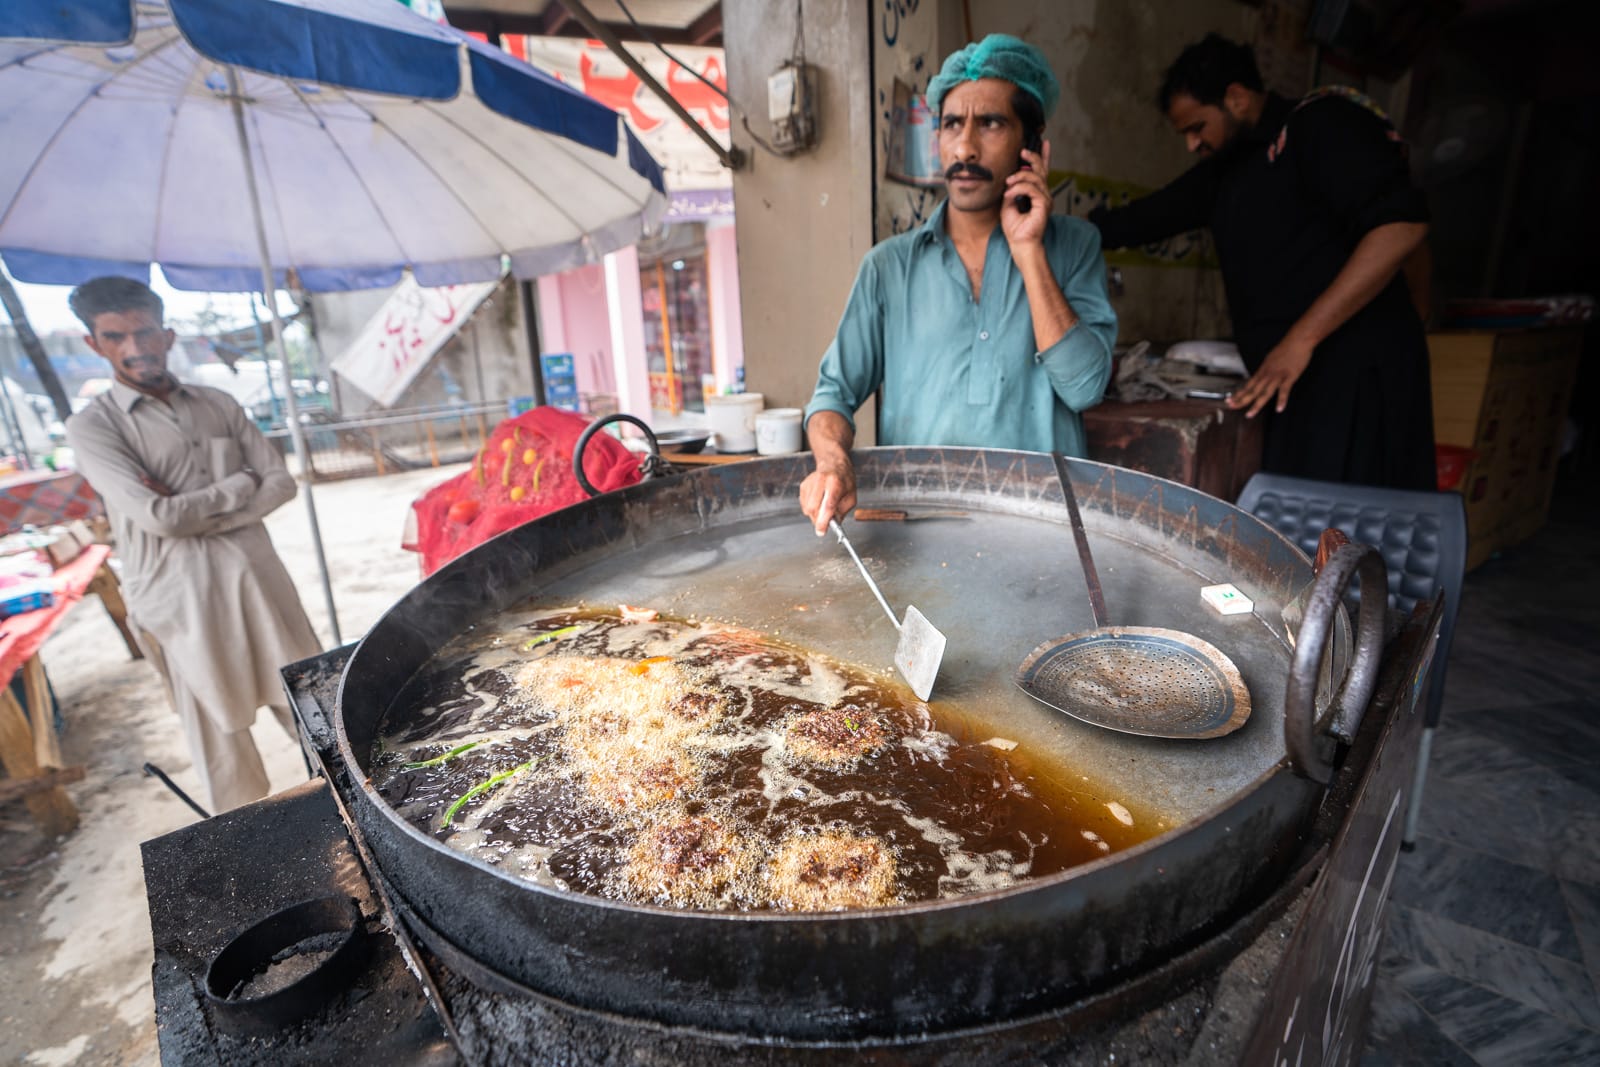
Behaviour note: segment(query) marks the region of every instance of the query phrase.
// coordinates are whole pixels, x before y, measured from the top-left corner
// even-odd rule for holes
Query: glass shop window
[[[674,226],[674,236],[693,230],[698,240],[692,244],[680,239],[647,261],[641,256],[641,294],[652,409],[671,414],[704,410],[702,381],[713,374],[708,277],[702,226],[695,224]]]

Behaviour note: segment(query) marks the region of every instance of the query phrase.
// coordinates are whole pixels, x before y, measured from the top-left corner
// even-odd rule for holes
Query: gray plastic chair
[[[1425,702],[1426,716],[1416,775],[1404,826],[1403,847],[1413,847],[1434,733],[1441,715],[1446,667],[1462,588],[1467,546],[1465,507],[1460,493],[1399,490],[1318,481],[1262,472],[1251,477],[1240,495],[1238,506],[1274,526],[1309,555],[1314,554],[1319,536],[1325,528],[1338,528],[1354,541],[1376,546],[1388,567],[1389,606],[1407,614],[1418,603],[1442,591],[1445,599],[1438,643],[1432,663]]]

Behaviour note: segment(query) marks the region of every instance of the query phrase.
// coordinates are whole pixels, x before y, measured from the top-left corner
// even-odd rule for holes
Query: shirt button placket
[[[996,383],[998,375],[994,350],[988,343],[991,333],[983,324],[980,314],[974,346],[974,355],[969,372],[969,403],[984,404],[994,403]]]

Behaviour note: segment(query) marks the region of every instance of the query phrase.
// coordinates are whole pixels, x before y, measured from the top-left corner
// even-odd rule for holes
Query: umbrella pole
[[[231,104],[243,159],[259,253],[264,299],[273,323],[275,346],[285,374],[286,408],[291,440],[300,468],[296,475],[306,504],[312,539],[335,647],[343,644],[309,476],[309,454],[299,416],[297,400],[281,320],[274,296],[276,290],[256,178],[251,158],[237,74],[230,66],[227,70]]]

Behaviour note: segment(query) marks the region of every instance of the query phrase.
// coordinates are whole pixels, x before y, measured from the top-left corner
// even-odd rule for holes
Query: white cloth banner
[[[392,406],[439,349],[469,320],[479,305],[498,287],[499,281],[432,288],[421,288],[408,274],[343,353],[330,366],[344,380],[386,407]]]
[[[690,190],[731,188],[731,173],[714,154],[661,99],[600,42],[572,38],[526,37],[506,40],[514,55],[520,39],[525,60],[622,113],[640,140],[662,167],[669,193]],[[649,45],[629,47],[630,54],[724,147],[729,146],[729,101],[696,77],[695,73],[727,92],[723,49],[674,45],[670,50],[691,71]]]

